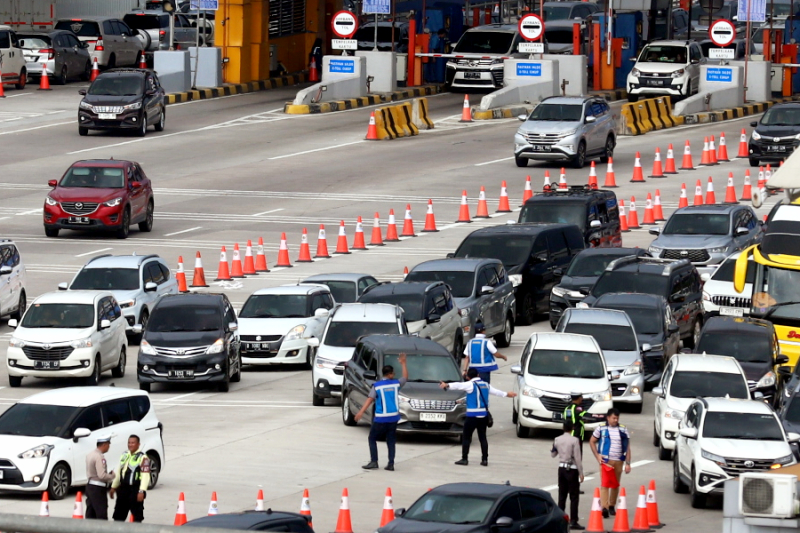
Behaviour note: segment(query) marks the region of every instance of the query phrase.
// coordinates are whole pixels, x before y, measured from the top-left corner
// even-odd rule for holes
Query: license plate
[[[60,369],[60,361],[34,361],[34,369],[41,369],[45,370],[54,369]]]
[[[665,85],[666,80],[649,80],[648,83],[652,86],[660,86]]]
[[[725,316],[742,317],[744,316],[744,308],[721,307],[719,311],[721,316]]]
[[[262,349],[262,345],[259,343],[252,343],[247,346],[247,349],[252,350],[260,350]]]
[[[194,370],[168,370],[168,377],[178,379],[188,379],[193,378],[194,374]]]
[[[116,120],[117,116],[116,114],[112,113],[99,113],[98,115],[98,119],[103,120]]]
[[[479,72],[465,72],[463,73],[464,79],[480,79],[481,77],[481,73]]]
[[[420,413],[419,418],[420,416],[420,421],[427,422],[446,422],[446,413]]]
[[[532,145],[532,147],[533,151],[542,152],[549,152],[551,149],[550,145]]]
[[[91,220],[87,217],[80,217],[72,216],[70,217],[69,218],[69,223],[72,224],[89,224]]]
[[[767,147],[767,151],[776,152],[781,152],[786,151],[786,147],[781,145],[768,145]]]
[[[555,414],[554,412],[552,417],[554,422],[559,422],[563,421],[563,413],[557,412]]]

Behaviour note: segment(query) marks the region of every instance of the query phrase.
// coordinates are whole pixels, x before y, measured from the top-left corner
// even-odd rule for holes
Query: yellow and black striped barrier
[[[671,100],[669,96],[646,99],[631,103],[623,104],[621,111],[621,115],[624,121],[624,133],[630,135],[641,135],[649,132],[673,127],[684,123],[686,119],[682,116],[676,116],[672,114]]]
[[[294,85],[305,82],[307,78],[307,72],[300,72],[300,73],[262,80],[238,84],[230,84],[219,87],[201,89],[197,89],[184,92],[166,94],[167,104],[183,103],[188,101],[209,99],[240,94],[273,89]]]
[[[418,135],[421,129],[432,129],[434,125],[428,114],[428,104],[426,98],[418,98],[409,102],[388,106],[380,107],[375,110],[375,122],[378,140],[387,140]]]

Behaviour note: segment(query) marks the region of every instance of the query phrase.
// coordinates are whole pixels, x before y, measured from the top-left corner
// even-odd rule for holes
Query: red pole
[[[601,24],[593,24],[594,35],[593,50],[593,84],[594,90],[600,90],[601,86],[602,71],[601,70]]]
[[[473,7],[472,18],[472,27],[480,25],[480,8],[476,7],[474,9]]]
[[[484,24],[487,25],[491,24],[492,14],[491,8],[485,8],[485,11],[484,16],[485,20]]]
[[[573,55],[581,55],[582,44],[581,39],[581,33],[580,28],[581,24],[577,22],[573,24]]]
[[[408,53],[407,62],[407,79],[406,86],[410,87],[414,86],[415,74],[415,67],[416,57],[415,53],[416,49],[416,18],[412,15],[409,21]]]

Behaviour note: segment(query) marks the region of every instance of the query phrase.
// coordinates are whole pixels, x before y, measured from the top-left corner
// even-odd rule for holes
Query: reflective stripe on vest
[[[472,392],[468,392],[466,400],[467,402],[467,417],[485,417],[487,414],[489,390],[489,385],[485,382],[481,380],[472,381],[473,387]]]
[[[374,387],[376,394],[375,409],[374,420],[378,422],[392,422],[399,421],[399,403],[398,398],[400,386],[399,380],[382,380],[375,383]]]
[[[494,371],[498,369],[494,356],[488,349],[488,338],[476,338],[471,340],[469,345],[470,349],[470,367],[478,369],[480,371]]]

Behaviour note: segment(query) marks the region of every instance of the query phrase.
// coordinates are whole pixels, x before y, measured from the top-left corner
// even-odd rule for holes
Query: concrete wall
[[[370,85],[370,92],[374,93],[391,92],[395,90],[397,85],[396,54],[392,52],[356,51],[356,57],[366,57],[366,74],[374,78]]]
[[[560,94],[559,62],[551,60],[529,60],[515,59],[504,61],[504,79],[506,86],[483,97],[479,107],[482,111],[514,104],[538,102],[546,97]]]
[[[367,57],[345,56],[323,56],[323,68],[321,82],[298,92],[293,104],[300,105],[366,96]],[[326,86],[327,90],[320,93],[321,86]]]
[[[218,87],[222,85],[222,57],[220,48],[212,47],[190,47],[189,51],[191,59],[192,70],[197,69],[196,78],[196,82],[194,71],[192,74],[195,87]],[[199,65],[196,56],[199,50]]]
[[[736,65],[702,65],[701,70],[698,94],[680,101],[674,105],[673,114],[680,115],[697,113],[712,110],[723,109],[741,106],[744,102],[743,98],[744,90],[743,67]],[[704,103],[708,94],[710,97],[709,104]]]
[[[191,87],[191,71],[190,54],[188,50],[180,50],[176,51],[158,51],[154,52],[154,68],[162,85],[167,93],[180,92],[188,91]]]
[[[750,60],[747,64],[747,78],[746,83],[747,87],[746,96],[747,101],[752,102],[764,102],[772,99],[771,89],[771,62]],[[744,70],[745,61],[730,61],[730,65],[740,66]],[[742,84],[744,86],[744,79]]]
[[[558,94],[562,94],[561,85],[565,79],[568,83],[565,87],[565,94],[569,96],[580,96],[588,93],[588,56],[580,55],[544,54],[543,59],[558,61],[559,65],[558,71],[559,73],[557,86]]]

